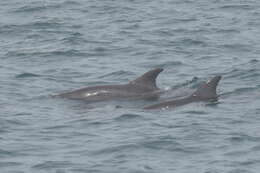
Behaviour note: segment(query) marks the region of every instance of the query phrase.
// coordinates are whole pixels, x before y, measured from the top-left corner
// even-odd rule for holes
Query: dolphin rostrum
[[[191,95],[187,97],[181,98],[183,99],[178,99],[170,101],[160,103],[145,107],[143,108],[146,109],[162,109],[173,108],[179,106],[180,106],[194,102],[205,101],[217,100],[218,96],[216,92],[216,88],[221,78],[221,76],[215,76],[210,80],[206,82],[203,82],[195,92]]]
[[[159,94],[159,89],[156,84],[156,79],[159,73],[163,71],[163,69],[161,68],[157,68],[143,74],[143,75],[132,81],[126,84],[116,85],[110,85],[92,86],[65,93],[60,94],[55,96],[72,99],[79,99],[91,102],[108,100],[123,99],[147,99],[158,98]]]

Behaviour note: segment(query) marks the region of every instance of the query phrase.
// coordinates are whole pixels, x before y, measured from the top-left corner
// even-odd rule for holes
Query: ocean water
[[[189,173],[193,172],[208,173],[258,173],[260,169],[260,0],[160,0],[156,1],[140,0],[105,0],[101,1],[85,0],[1,0],[0,6],[0,173],[26,173],[30,172],[49,173],[113,173],[117,172],[138,173]],[[158,86],[163,89],[172,88],[170,95],[174,96],[183,93],[188,93],[195,89],[198,83],[215,75],[223,75],[217,90],[221,97],[217,103],[195,103],[168,110],[144,111],[142,107],[153,103],[147,101],[109,102],[89,104],[79,101],[52,98],[50,95],[91,85],[124,83],[137,77],[147,71],[157,67],[164,68],[157,81]]]

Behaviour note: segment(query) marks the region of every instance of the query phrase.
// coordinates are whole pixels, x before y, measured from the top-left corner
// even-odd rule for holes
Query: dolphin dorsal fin
[[[158,68],[151,70],[143,74],[143,75],[132,81],[130,81],[130,84],[138,85],[150,88],[157,89],[156,80],[157,77],[159,73],[163,71],[163,69],[161,68]]]
[[[214,77],[208,81],[207,82],[203,82],[200,86],[192,95],[194,97],[201,99],[216,99],[218,97],[216,91],[217,86],[221,78],[221,76],[216,76]]]

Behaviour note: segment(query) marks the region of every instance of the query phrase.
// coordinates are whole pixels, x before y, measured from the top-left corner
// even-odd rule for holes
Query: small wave
[[[36,12],[38,13],[44,11],[51,10],[55,10],[60,8],[64,8],[66,6],[70,6],[68,7],[75,6],[79,6],[80,4],[80,3],[72,1],[67,1],[60,3],[48,3],[47,1],[44,3],[33,3],[19,7],[18,8],[11,11],[13,13],[29,13]],[[51,2],[50,0],[49,2]]]
[[[42,75],[38,75],[33,73],[21,73],[23,74],[19,74],[14,77],[17,78],[26,78],[35,77],[39,77]]]
[[[220,33],[229,33],[227,34],[236,33],[240,33],[240,31],[236,29],[221,29],[217,28],[216,27],[215,32]]]
[[[175,150],[173,151],[179,150],[180,147],[181,149],[181,144],[180,144],[173,139],[160,139],[160,138],[157,140],[149,140],[142,143],[142,146],[146,148],[154,149],[159,150],[157,149],[162,150],[162,149],[166,150],[170,150],[172,151]]]
[[[257,89],[257,87],[245,87],[243,88],[239,88],[234,90],[233,93],[240,94],[245,92],[252,91]]]
[[[83,38],[81,33],[75,32],[76,33],[72,33],[71,36],[64,38],[60,41],[64,42],[66,44],[73,45],[77,44],[79,45],[83,43],[85,43],[88,41]]]
[[[71,5],[78,6],[82,4],[76,1],[68,0],[66,1],[65,2],[64,0],[63,5],[66,5],[73,6]]]
[[[207,43],[203,41],[199,40],[192,39],[188,38],[186,38],[179,41],[179,42],[187,46],[195,46],[193,45],[199,46],[197,45],[202,46],[207,46]]]
[[[168,124],[156,123],[152,123],[152,125],[164,128],[170,128],[168,129],[177,128],[175,129],[180,128],[185,128],[186,126],[187,125],[177,124]]]
[[[68,161],[48,161],[38,164],[35,165],[31,167],[34,169],[46,169],[61,168],[68,167],[72,165],[72,163]]]
[[[253,152],[260,151],[260,145],[259,145],[252,147],[251,150]]]
[[[82,118],[81,118],[79,119],[73,120],[66,123],[67,125],[65,126],[72,126],[76,125],[77,127],[80,126],[84,127],[88,126],[88,127],[92,125],[96,127],[99,126],[105,125],[111,123],[107,121],[90,120],[92,119]]]
[[[96,52],[103,52],[107,51],[107,49],[103,47],[98,47],[93,50]]]
[[[21,164],[23,163],[15,162],[0,162],[0,168],[8,167],[17,166],[23,165]]]
[[[47,6],[43,4],[41,5],[34,6],[30,5],[27,5],[20,7],[19,8],[12,11],[10,12],[17,13],[26,13],[39,12],[53,8],[57,8],[60,6],[55,5],[57,6],[52,5],[52,6],[49,5]]]
[[[240,79],[245,79],[249,80],[249,79],[251,80],[253,78],[258,78],[260,76],[260,72],[258,68],[259,67],[248,67],[247,69],[239,68],[235,68],[228,72],[226,72],[225,78],[231,78],[238,77]],[[249,62],[254,65],[256,64],[253,62]],[[246,64],[243,66],[247,66]]]
[[[5,120],[5,122],[10,124],[11,125],[16,125],[14,126],[20,125],[21,126],[28,125],[28,123],[26,122],[22,122],[21,120],[15,119],[11,119],[13,120]]]
[[[243,151],[237,150],[235,151],[227,152],[223,155],[228,156],[230,156],[237,157],[246,155],[248,152],[247,150]]]
[[[22,52],[21,50],[20,52],[16,51],[8,52],[6,55],[6,57],[25,57],[32,56],[30,57],[37,56],[46,57],[50,57],[54,55],[57,56],[61,56],[72,57],[76,56],[81,57],[92,56],[96,56],[91,54],[90,54],[73,49],[68,49],[70,50],[61,50],[43,51],[32,51],[34,52],[26,51]]]
[[[240,133],[242,134],[234,133],[236,134],[230,134],[233,135],[225,139],[233,143],[235,143],[247,141],[259,142],[260,141],[260,137],[256,137],[247,135],[248,134],[244,134]]]
[[[135,114],[122,114],[124,115],[120,115],[120,116],[115,118],[115,120],[119,121],[123,121],[134,120],[143,119],[143,116]]]
[[[236,4],[232,4],[230,5],[224,5],[219,8],[224,9],[231,10],[229,9],[244,10],[248,10],[253,9],[256,7],[251,5],[245,4],[238,4],[240,5]]]
[[[58,125],[54,126],[50,126],[43,129],[50,130],[60,130],[70,127],[67,125]]]
[[[58,29],[56,28],[61,28],[63,25],[63,23],[58,22],[60,21],[55,20],[51,20],[49,21],[39,21],[31,23],[30,23],[27,25],[26,26],[30,28],[46,29],[53,28]]]
[[[5,150],[7,149],[3,150],[5,149],[0,149],[0,158],[12,158],[21,156],[22,157],[26,155],[27,154],[22,153],[21,150],[17,149],[18,150]],[[8,145],[7,146],[8,148]]]
[[[243,88],[239,88],[232,90],[234,91],[228,92],[227,92],[220,94],[220,97],[226,97],[232,95],[239,95],[250,92],[253,92],[259,88],[257,87],[245,87]]]
[[[66,122],[69,124],[82,123],[89,123],[90,121],[90,119],[88,119],[84,117],[85,118],[81,118],[69,121],[70,122]]]
[[[186,111],[183,113],[193,114],[198,115],[202,115],[209,114],[207,112],[203,111],[198,111],[192,110],[194,111]]]
[[[123,75],[124,76],[129,74],[133,74],[127,71],[121,70],[120,70],[115,72],[109,73],[98,77],[101,78],[105,78],[111,76],[122,76]]]
[[[62,5],[60,2],[60,4],[56,3],[49,3],[45,2],[47,3],[34,3],[26,4],[15,9],[9,12],[16,13],[30,13],[37,12],[37,13],[48,10],[57,9],[63,6]]]
[[[67,56],[71,57],[76,56],[83,56],[87,55],[85,53],[78,50],[72,49],[68,49],[70,50],[63,50],[65,51],[61,50],[58,50],[50,52],[47,52],[47,54],[52,55],[63,56]]]
[[[248,52],[252,50],[251,46],[246,44],[238,43],[232,43],[234,44],[230,43],[232,44],[222,44],[217,46],[222,49],[226,49],[239,52]]]
[[[91,122],[89,122],[88,125],[99,126],[109,124],[109,122],[93,121]]]
[[[178,28],[173,30],[174,33],[185,34],[193,34],[197,33],[198,34],[207,32],[207,30],[201,28],[197,29],[199,28]]]
[[[200,153],[204,152],[203,150],[198,147],[195,147],[185,146],[178,142],[177,141],[176,139],[169,137],[171,138],[165,137],[160,137],[159,139],[147,141],[142,143],[142,146],[146,148],[158,150],[164,150],[173,152],[184,153],[192,153],[197,154],[195,153]]]
[[[0,149],[0,158],[6,157],[15,156],[16,155],[15,152],[10,151],[6,150]]]
[[[9,132],[7,129],[3,128],[1,129],[0,130],[0,134],[7,133]],[[1,137],[0,139],[2,139]]]
[[[253,59],[248,62],[254,64],[259,62],[259,60],[255,59]]]
[[[156,64],[158,65],[152,67],[157,68],[165,68],[172,67],[170,68],[175,67],[179,67],[185,65],[183,62],[179,61],[167,61],[160,64]]]
[[[258,165],[259,165],[260,161],[260,159],[249,159],[249,160],[237,163],[239,164],[237,165],[245,166]]]
[[[198,58],[198,59],[203,60],[207,60],[208,61],[212,59],[213,61],[213,59],[217,59],[220,57],[217,55],[203,55],[199,57]]]
[[[205,103],[206,106],[213,107],[221,103],[222,102],[220,102],[217,100],[210,100],[210,101]],[[205,112],[205,114],[206,114],[206,113]]]
[[[189,18],[179,18],[174,20],[181,23],[185,23],[197,21],[197,18],[193,17]]]
[[[107,147],[104,149],[102,149],[95,151],[92,152],[93,155],[99,155],[113,153],[122,153],[123,151],[127,151],[131,152],[130,151],[138,149],[140,147],[136,144],[121,144],[123,145],[119,145],[111,147]]]
[[[197,87],[198,83],[197,85],[199,78],[198,77],[194,77],[190,80],[188,80],[183,83],[175,85],[175,86],[170,89],[176,89],[180,88],[193,84],[194,84],[196,85],[191,87],[193,88]]]
[[[36,21],[24,24],[16,25],[18,24],[13,24],[0,26],[0,33],[7,34],[16,34],[25,32],[27,33],[31,33],[32,31],[33,30],[38,29],[42,29],[42,32],[50,32],[50,29],[54,29],[57,30],[65,25],[63,24],[65,23],[61,23],[58,19],[52,19],[54,20],[42,21]],[[61,31],[56,31],[59,32]]]

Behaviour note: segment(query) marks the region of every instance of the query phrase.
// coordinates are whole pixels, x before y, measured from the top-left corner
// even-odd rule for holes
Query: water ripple
[[[246,4],[233,4],[231,5],[224,5],[219,8],[221,8],[227,10],[250,10],[256,8],[254,6]]]
[[[145,118],[143,116],[135,114],[122,114],[124,115],[120,115],[120,116],[115,118],[116,121],[125,121],[138,120],[142,120]]]
[[[0,149],[0,157],[3,158],[12,156],[16,156],[16,153],[11,151]]]
[[[19,166],[23,164],[19,162],[0,162],[0,167],[3,168],[8,167]]]
[[[123,145],[119,145],[111,147],[106,147],[106,148],[95,151],[92,152],[93,155],[103,155],[116,153],[129,152],[134,149],[138,149],[139,147],[138,145],[134,144],[121,144]]]
[[[245,141],[258,142],[260,141],[260,137],[248,136],[250,135],[239,133],[230,134],[233,135],[225,139],[227,140],[233,143],[233,142],[236,143],[244,142]]]
[[[36,164],[33,166],[31,167],[34,169],[43,170],[41,169],[46,170],[44,169],[48,170],[56,168],[64,168],[69,167],[74,164],[68,161],[45,161],[45,162],[37,164]]]
[[[37,74],[31,73],[22,73],[17,75],[14,77],[19,78],[26,78],[34,77],[38,77],[42,76]]]

